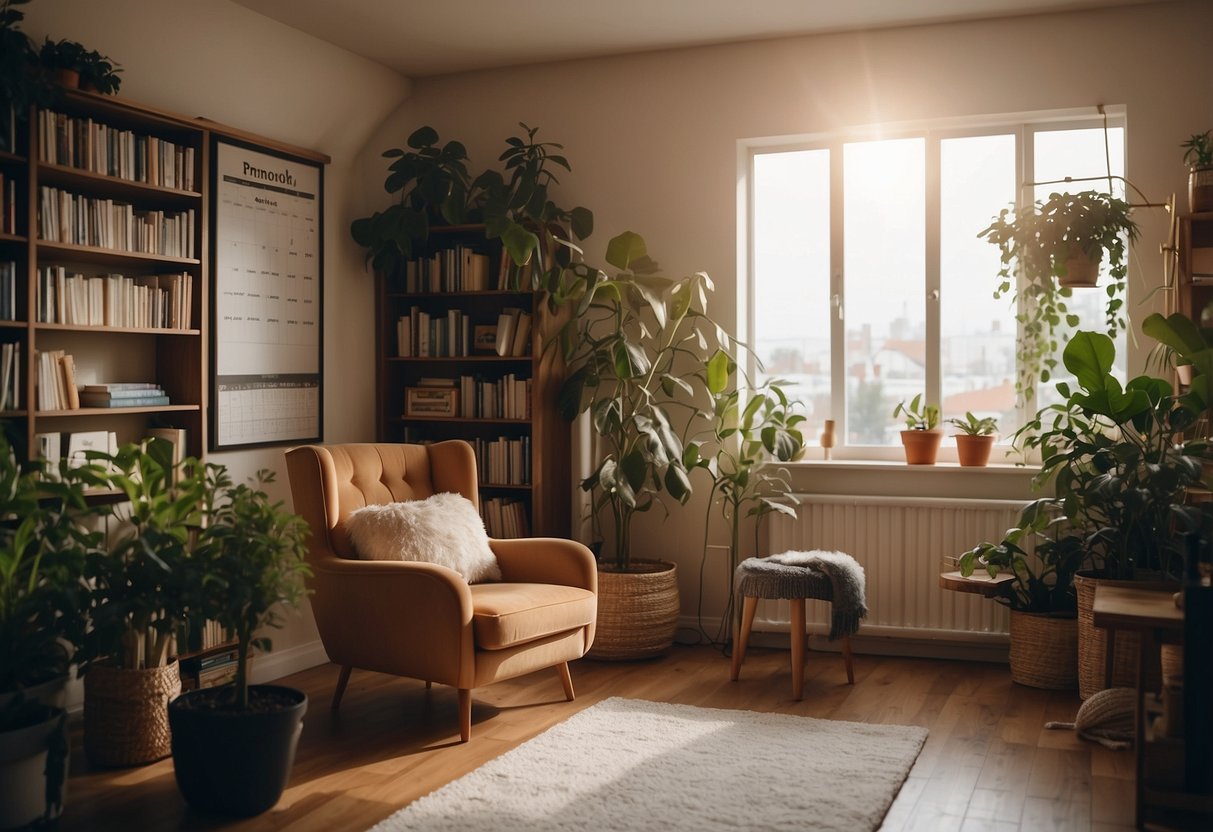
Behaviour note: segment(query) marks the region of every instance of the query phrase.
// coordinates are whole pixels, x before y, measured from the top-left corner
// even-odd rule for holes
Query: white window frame
[[[940,141],[950,138],[1014,134],[1016,138],[1016,209],[1033,201],[1034,188],[1024,172],[1034,170],[1034,137],[1037,133],[1090,128],[1122,128],[1127,149],[1127,118],[1124,106],[1105,106],[1102,114],[1090,108],[1046,111],[873,125],[827,133],[745,139],[738,141],[738,275],[737,299],[739,336],[743,342],[755,344],[755,225],[754,157],[770,153],[826,149],[830,155],[830,293],[822,302],[830,303],[831,416],[836,425],[835,460],[904,460],[901,446],[848,446],[845,441],[845,345],[844,212],[843,149],[846,143],[920,137],[925,140],[925,255],[926,341],[925,400],[941,402],[941,380]],[[1021,425],[1037,412],[1036,398],[1018,408],[1018,421]],[[939,461],[956,462],[955,444],[946,441],[940,449]],[[756,375],[758,359],[752,351],[745,358],[751,379]],[[1010,430],[999,438],[1000,447],[1008,448]],[[817,435],[805,436],[810,448],[817,447]],[[996,287],[996,274],[989,274],[991,292]],[[810,430],[819,431],[822,425],[810,425]]]

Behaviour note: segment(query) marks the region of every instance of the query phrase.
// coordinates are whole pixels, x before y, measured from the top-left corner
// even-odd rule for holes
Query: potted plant
[[[288,780],[308,700],[301,691],[277,685],[251,685],[248,673],[250,649],[270,650],[271,643],[262,630],[283,625],[282,609],[297,603],[305,594],[303,579],[309,572],[305,559],[307,523],[272,500],[261,486],[273,481],[272,472],[258,471],[255,484],[233,486],[224,468],[211,465],[208,475],[206,523],[198,551],[206,600],[198,612],[234,633],[239,648],[236,678],[228,685],[189,692],[169,703],[174,765],[177,782],[187,802],[199,810],[237,816],[259,815],[277,802]]]
[[[1051,193],[1048,199],[1017,212],[1005,208],[979,235],[999,247],[1001,255],[1000,283],[994,297],[1011,293],[1018,301],[1019,338],[1017,348],[1021,365],[1016,383],[1017,393],[1030,401],[1037,381],[1048,382],[1057,365],[1058,327],[1077,327],[1081,321],[1067,309],[1072,286],[1095,286],[1101,259],[1107,253],[1110,281],[1104,306],[1106,330],[1110,337],[1126,327],[1124,303],[1127,274],[1127,245],[1136,239],[1139,231],[1130,216],[1129,203],[1105,193],[1090,190],[1077,193]]]
[[[1202,439],[1182,441],[1182,433],[1198,418],[1199,410],[1191,396],[1177,396],[1167,381],[1142,375],[1121,385],[1111,373],[1115,350],[1110,338],[1101,333],[1079,332],[1068,343],[1062,357],[1077,384],[1057,383],[1060,402],[1043,409],[1015,435],[1017,444],[1040,451],[1041,469],[1033,481],[1035,488],[1054,485],[1063,512],[1083,539],[1092,572],[1078,572],[1080,695],[1085,698],[1104,686],[1104,633],[1094,628],[1090,612],[1097,580],[1176,582],[1183,574],[1185,532],[1200,526],[1199,510],[1185,504],[1186,489],[1201,483],[1201,462],[1210,456],[1208,443]],[[1117,640],[1117,684],[1131,680],[1137,642],[1127,638]]]
[[[685,456],[690,467],[704,470],[711,479],[704,536],[704,552],[708,545],[712,514],[717,505],[730,530],[728,599],[715,642],[726,643],[734,630],[735,600],[733,577],[741,556],[741,527],[744,519],[753,519],[755,534],[754,549],[758,549],[759,523],[767,515],[775,511],[795,518],[795,499],[786,469],[776,468],[773,463],[791,461],[798,458],[806,444],[800,427],[807,417],[795,412],[779,380],[768,380],[754,389],[744,391],[737,381],[737,362],[727,353],[720,349],[706,364],[706,386],[712,398],[710,435],[709,442],[715,453],[703,454],[704,446],[697,442],[689,443]]]
[[[1190,212],[1195,213],[1213,210],[1213,131],[1195,134],[1179,146],[1185,149],[1184,163],[1189,166],[1188,195]]]
[[[958,558],[959,571],[967,578],[980,568],[987,571],[991,577],[1009,573],[1012,579],[999,584],[995,600],[1010,609],[1010,668],[1013,681],[1032,687],[1061,690],[1073,689],[1077,684],[1077,604],[1074,583],[1074,575],[1087,561],[1087,551],[1083,537],[1063,511],[1061,500],[1046,497],[1031,503],[1022,510],[1018,522],[998,544],[983,542]]]
[[[22,468],[6,439],[0,435],[0,828],[8,829],[55,820],[62,810],[68,765],[67,719],[62,696],[76,649],[86,632],[89,588],[85,580],[87,562],[99,549],[101,534],[88,530],[82,522],[91,512],[85,500],[85,487],[95,484],[100,473],[89,467],[63,468],[59,477],[50,476],[43,460],[35,459]]]
[[[674,563],[637,559],[632,550],[632,522],[636,515],[664,505],[663,494],[685,504],[693,492],[688,469],[686,433],[699,406],[707,397],[703,375],[693,371],[706,365],[702,350],[711,342],[728,338],[706,315],[705,304],[713,283],[702,273],[675,280],[658,276],[642,236],[627,231],[609,241],[605,260],[620,271],[614,277],[580,262],[567,267],[552,299],[559,305],[572,307],[574,313],[548,343],[560,345],[570,370],[559,391],[557,411],[569,421],[588,413],[598,459],[594,471],[580,483],[589,494],[596,539],[602,533],[601,515],[609,520],[611,555],[600,556],[598,628],[591,656],[598,658],[638,658],[660,654],[672,644],[679,607]],[[675,425],[687,425],[680,435]]]
[[[960,465],[966,467],[985,467],[988,463],[991,451],[994,445],[997,422],[993,417],[978,418],[970,411],[962,418],[952,418],[947,421],[960,431],[954,435]]]
[[[549,198],[549,187],[559,181],[550,166],[572,170],[567,158],[555,151],[564,149],[559,143],[535,141],[538,129],[519,123],[526,137],[513,136],[506,140],[507,148],[499,157],[509,177],[490,169],[478,176],[474,183],[488,238],[500,240],[516,266],[524,266],[534,257],[538,258],[537,267],[531,269],[533,289],[552,289],[560,276],[555,260],[555,255],[566,250],[556,245],[557,234],[563,234],[567,226],[580,241],[586,239],[593,231],[593,215],[587,208],[562,209]]]
[[[168,756],[170,749],[166,704],[181,692],[179,669],[172,648],[175,634],[191,620],[199,594],[194,553],[206,486],[205,469],[194,459],[175,467],[171,442],[154,438],[143,445],[126,444],[114,454],[90,454],[110,468],[109,485],[128,501],[112,509],[121,524],[105,557],[95,558],[89,576],[94,585],[92,617],[93,627],[85,643],[85,653],[92,663],[85,674],[84,748],[93,764],[105,766],[127,766],[151,762]]]
[[[37,71],[37,48],[28,36],[19,28],[25,13],[16,7],[27,4],[30,0],[0,0],[0,151],[20,153],[17,138],[20,132],[18,126],[26,121],[31,105],[46,105],[51,99],[52,87],[43,74]]]
[[[70,89],[75,89],[79,87],[82,66],[84,65],[87,51],[83,45],[77,42],[68,40],[52,41],[47,37],[39,51],[39,59],[43,67],[50,72],[55,82],[61,86]]]
[[[80,88],[86,91],[109,95],[117,92],[121,84],[121,80],[118,75],[122,70],[120,66],[96,50],[92,50],[85,53],[80,63],[79,70],[80,75],[79,80]]]
[[[942,434],[936,429],[939,423],[939,408],[935,405],[922,405],[922,394],[917,394],[908,405],[903,401],[898,403],[892,414],[894,418],[905,416],[906,429],[900,432],[905,452],[907,464],[935,464]]]

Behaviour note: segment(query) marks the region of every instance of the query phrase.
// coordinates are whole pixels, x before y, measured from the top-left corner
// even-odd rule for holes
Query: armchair
[[[471,738],[471,689],[553,666],[558,669],[567,700],[575,698],[568,663],[584,655],[593,643],[597,605],[597,573],[592,553],[578,542],[552,538],[489,540],[503,575],[502,582],[468,584],[457,571],[429,563],[357,560],[343,526],[350,512],[367,505],[423,499],[440,492],[460,493],[479,508],[475,456],[469,444],[454,439],[429,445],[387,444],[312,445],[294,448],[285,453],[294,507],[310,524],[311,603],[326,654],[342,668],[331,707],[337,710],[354,667],[450,685],[458,689],[461,739]]]

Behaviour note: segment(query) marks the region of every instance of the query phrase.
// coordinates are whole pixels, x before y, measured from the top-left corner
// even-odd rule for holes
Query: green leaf
[[[1063,364],[1076,378],[1081,387],[1089,392],[1104,390],[1105,382],[1111,378],[1110,373],[1115,357],[1115,350],[1112,340],[1104,333],[1081,331],[1074,334],[1063,353]]]
[[[419,149],[433,145],[437,143],[439,139],[438,133],[431,127],[427,126],[423,126],[414,131],[407,139],[408,146],[414,149]]]
[[[714,395],[723,392],[727,387],[730,374],[733,370],[731,357],[722,350],[717,350],[709,360],[706,367],[707,373],[707,385],[709,392]]]
[[[639,235],[630,231],[626,231],[609,240],[605,257],[607,262],[618,269],[626,271],[633,261],[646,256],[647,251],[644,239]]]
[[[533,253],[539,247],[539,240],[536,235],[517,223],[510,222],[500,236],[503,244],[514,263],[519,266],[525,265],[530,259]]]
[[[588,209],[579,206],[572,209],[569,215],[571,229],[578,239],[584,240],[592,234],[594,225],[594,220],[592,212]]]

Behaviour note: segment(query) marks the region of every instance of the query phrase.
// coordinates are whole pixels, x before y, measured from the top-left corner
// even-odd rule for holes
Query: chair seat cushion
[[[470,586],[473,603],[473,624],[477,648],[489,650],[502,649],[589,625],[594,621],[596,610],[596,597],[594,593],[580,588],[559,585],[526,583],[496,583]]]

